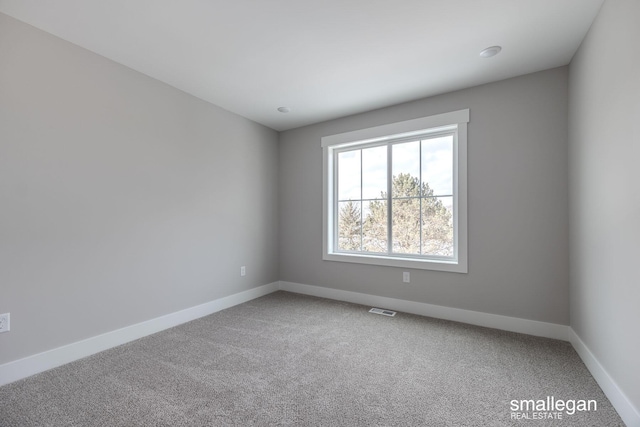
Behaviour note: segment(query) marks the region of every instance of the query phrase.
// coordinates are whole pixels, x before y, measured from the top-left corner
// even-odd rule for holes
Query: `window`
[[[323,259],[328,260],[466,273],[467,269],[466,131],[469,118],[469,109],[452,112],[335,135],[322,138],[323,158]]]

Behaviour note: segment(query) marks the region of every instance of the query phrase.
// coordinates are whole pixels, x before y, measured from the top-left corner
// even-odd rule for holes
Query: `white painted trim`
[[[526,334],[569,341],[628,427],[640,427],[640,411],[632,403],[572,328],[568,326],[429,304],[290,282],[281,281],[268,284],[143,322],[47,351],[8,363],[0,365],[0,386],[7,384],[152,334],[257,298],[279,290],[378,307],[426,316]]]
[[[468,273],[467,191],[467,125],[469,121],[469,108],[445,113],[327,136],[321,138],[323,166],[322,209],[323,224],[323,260],[374,265],[379,265],[411,269],[419,269],[460,273]],[[336,227],[338,214],[336,199],[337,190],[336,153],[347,147],[360,148],[395,143],[406,138],[411,141],[440,133],[454,135],[453,152],[453,203],[454,243],[455,253],[453,257],[429,257],[425,255],[404,257],[394,253],[374,254],[361,252],[344,253],[337,250],[337,236]],[[387,157],[387,176],[391,177],[391,160]],[[391,219],[387,218],[387,226],[391,227]],[[386,193],[390,193],[390,182]]]
[[[324,287],[307,285],[292,282],[280,281],[280,289],[291,292],[355,303],[437,318],[525,334],[568,341],[569,326],[563,325],[467,310],[379,296],[353,292]]]
[[[281,281],[279,286],[280,290],[377,307],[487,327],[566,341],[570,342],[622,419],[628,427],[640,427],[640,411],[633,404],[580,338],[570,326],[466,310],[409,301],[310,285]]]
[[[266,295],[279,290],[279,282],[271,283],[169,314],[119,329],[14,361],[0,365],[0,386],[7,384],[94,354],[161,331]]]
[[[632,427],[640,427],[640,410],[633,405],[633,404],[586,345],[573,329],[569,327],[569,332],[570,342],[594,378],[627,426]]]
[[[383,140],[391,135],[395,137],[416,132],[420,132],[427,129],[446,126],[457,123],[469,123],[469,109],[460,110],[423,117],[404,121],[386,124],[368,128],[355,130],[339,134],[326,136],[321,138],[321,145],[324,147],[352,142],[363,142],[371,140]]]

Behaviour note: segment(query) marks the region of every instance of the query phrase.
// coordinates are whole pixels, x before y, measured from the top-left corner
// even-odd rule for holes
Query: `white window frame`
[[[469,110],[465,109],[401,122],[394,123],[323,137],[321,141],[323,153],[323,260],[356,263],[461,273],[468,273],[467,189],[467,125],[469,121]],[[401,254],[388,255],[382,254],[369,254],[362,252],[347,253],[338,251],[335,237],[336,223],[335,211],[336,207],[334,155],[338,149],[362,145],[442,131],[444,129],[457,129],[453,145],[453,190],[454,256],[449,258],[434,256],[405,256]]]

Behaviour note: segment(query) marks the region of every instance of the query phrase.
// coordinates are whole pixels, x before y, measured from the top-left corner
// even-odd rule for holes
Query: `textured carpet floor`
[[[368,307],[283,292],[278,292],[0,388],[0,426],[30,426],[356,426],[623,426],[623,423],[569,343],[400,313],[393,318],[367,313]],[[597,411],[562,414],[562,419],[512,419],[510,400],[547,398],[597,400]]]

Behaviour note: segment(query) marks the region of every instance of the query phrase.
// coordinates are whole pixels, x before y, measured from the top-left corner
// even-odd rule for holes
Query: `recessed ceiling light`
[[[492,46],[485,49],[480,52],[480,56],[486,58],[492,57],[496,55],[502,50],[501,46]]]
[[[287,113],[291,111],[292,110],[288,107],[283,107],[285,106],[277,108],[278,111],[282,113]]]

